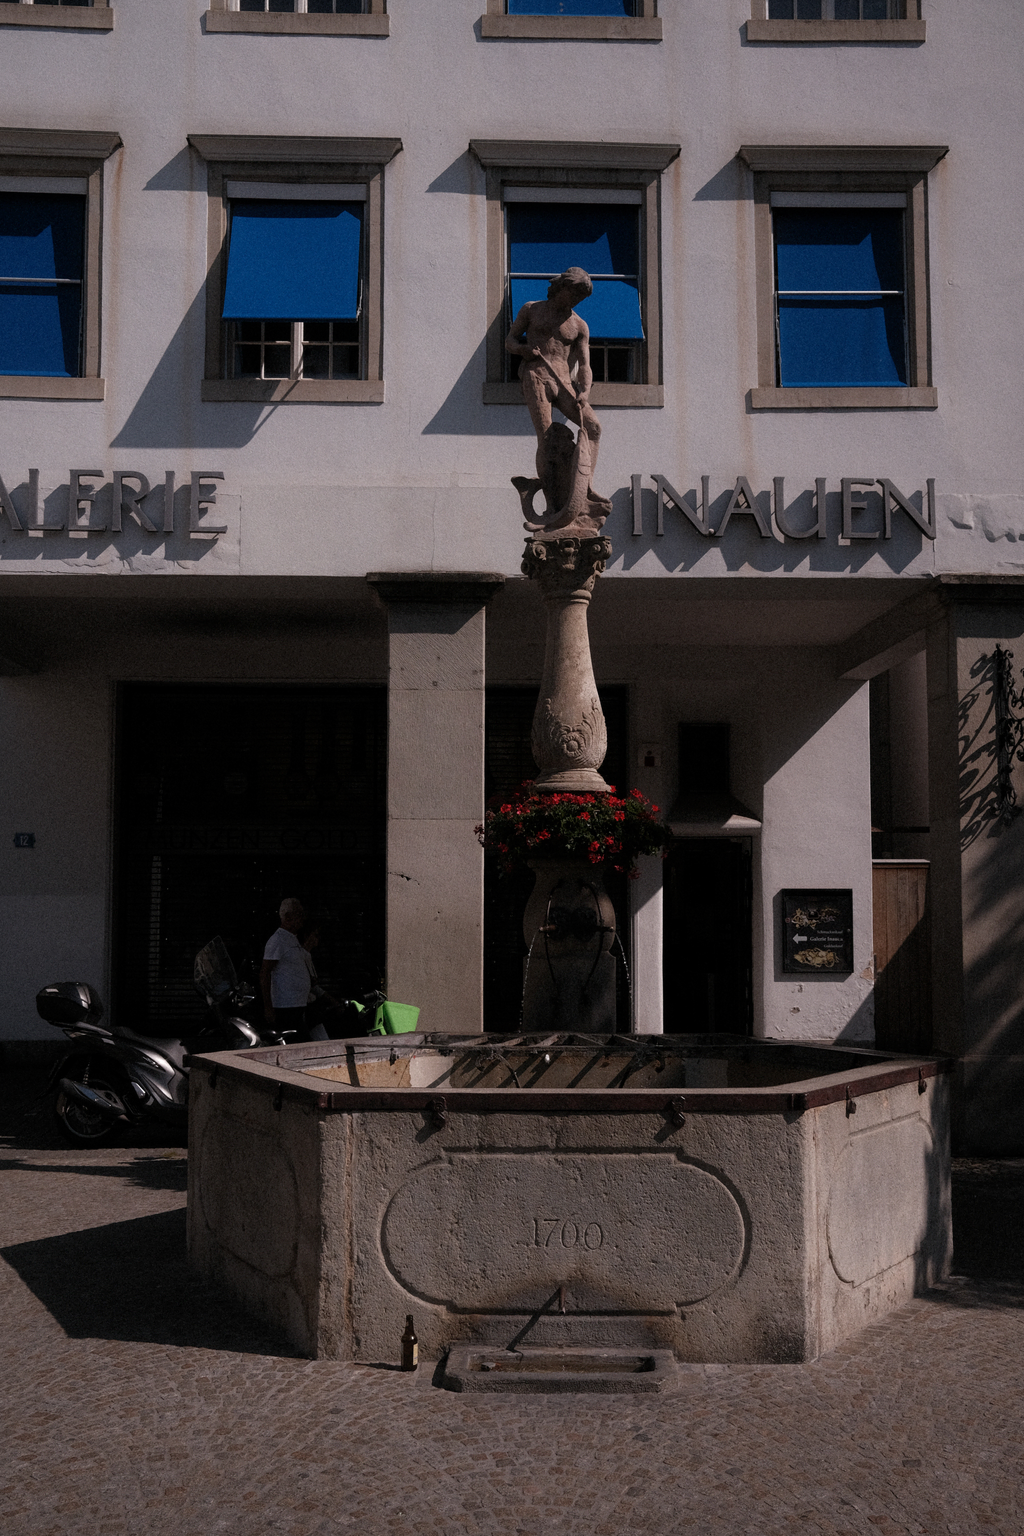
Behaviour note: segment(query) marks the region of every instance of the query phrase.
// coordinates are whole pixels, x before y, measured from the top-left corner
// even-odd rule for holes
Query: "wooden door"
[[[876,1044],[879,1049],[910,1053],[931,1050],[931,944],[928,888],[929,864],[922,860],[879,860],[873,865],[873,930],[876,974],[874,987]]]

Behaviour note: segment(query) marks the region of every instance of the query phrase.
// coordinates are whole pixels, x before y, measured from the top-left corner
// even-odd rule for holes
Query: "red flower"
[[[617,822],[621,822],[626,819],[624,811],[618,811],[614,813],[613,819]]]
[[[550,832],[542,829],[537,835],[537,841],[549,840],[550,836]]]
[[[511,804],[503,804],[500,808],[502,814],[507,814],[511,813],[512,809]]]
[[[589,813],[585,812],[581,812],[579,819],[582,821],[589,821],[590,819]]]

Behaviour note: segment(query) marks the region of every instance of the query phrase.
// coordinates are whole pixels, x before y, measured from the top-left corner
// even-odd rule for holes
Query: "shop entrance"
[[[386,821],[386,697],[384,689],[124,685],[119,702],[114,979],[114,1003],[120,1021],[142,1031],[171,1034],[194,1023],[203,1008],[192,984],[193,956],[213,935],[222,935],[240,973],[255,979],[266,939],[277,925],[277,909],[284,896],[296,895],[322,924],[316,963],[323,984],[338,995],[356,995],[379,985],[384,967],[384,884]]]
[[[749,1033],[752,1028],[752,904],[751,853],[749,839],[699,838],[678,840],[665,863],[664,900],[664,1029],[668,1033],[713,1032]]]

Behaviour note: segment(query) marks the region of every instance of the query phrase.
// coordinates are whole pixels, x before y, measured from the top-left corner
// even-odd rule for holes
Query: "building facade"
[[[975,1149],[1021,1150],[1024,1035],[1018,944],[1024,925],[1017,690],[1024,656],[1021,256],[1006,168],[1020,142],[1024,22],[1012,1],[854,0],[294,0],[132,0],[56,5],[0,0],[0,694],[7,814],[0,850],[7,933],[0,969],[6,1038],[42,1037],[33,994],[59,975],[91,978],[125,1019],[172,1026],[192,1009],[191,956],[214,932],[255,960],[282,896],[296,893],[325,916],[324,970],[350,991],[384,978],[391,996],[422,1004],[424,1028],[516,1027],[521,893],[491,880],[474,837],[486,796],[529,776],[528,731],[543,651],[543,605],[521,574],[523,523],[510,476],[531,473],[536,440],[503,341],[514,310],[567,264],[592,271],[593,402],[603,426],[596,488],[612,499],[612,556],[591,603],[591,644],[611,737],[606,776],[646,792],[668,813],[676,843],[617,896],[629,942],[623,1028],[716,1030],[949,1051],[960,1057],[960,1137]],[[795,954],[808,916],[839,933]]]

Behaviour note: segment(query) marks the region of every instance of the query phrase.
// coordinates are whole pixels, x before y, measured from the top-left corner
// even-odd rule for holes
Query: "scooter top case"
[[[104,1010],[98,991],[86,982],[67,981],[50,984],[41,989],[36,996],[36,1012],[47,1022],[57,1027],[72,1026],[76,1024],[97,1024],[103,1016]]]

